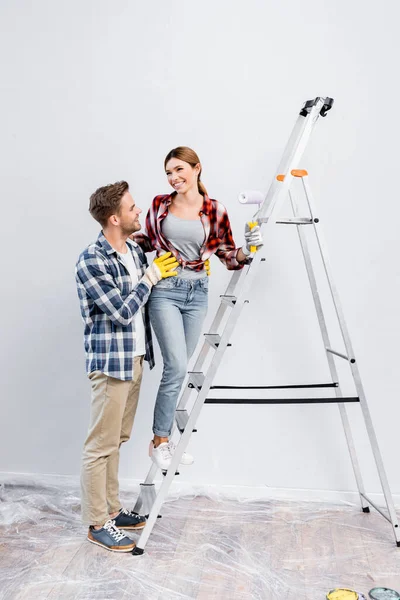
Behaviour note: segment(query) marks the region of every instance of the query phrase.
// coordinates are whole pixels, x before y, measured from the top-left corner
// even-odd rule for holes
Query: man
[[[176,274],[177,260],[168,253],[158,258],[148,268],[145,254],[129,236],[140,230],[139,216],[141,211],[136,205],[129,191],[128,183],[121,181],[98,189],[90,198],[89,212],[103,226],[96,242],[89,245],[81,254],[76,265],[76,279],[82,317],[84,322],[84,335],[87,373],[91,382],[91,413],[88,435],[84,445],[81,476],[82,520],[89,525],[87,540],[111,551],[128,552],[136,546],[120,529],[135,530],[142,529],[146,523],[144,518],[122,507],[119,498],[118,470],[120,445],[129,439],[137,406],[142,375],[143,358],[149,362],[150,368],[154,367],[154,360],[149,320],[145,306],[152,288],[159,280]]]

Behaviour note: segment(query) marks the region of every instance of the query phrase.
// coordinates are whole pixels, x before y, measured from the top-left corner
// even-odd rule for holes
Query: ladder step
[[[287,224],[304,225],[308,225],[313,224],[313,219],[309,218],[302,218],[296,217],[298,218],[290,218],[280,219],[275,222],[278,224]]]
[[[175,412],[175,417],[178,429],[179,429],[180,433],[183,433],[186,427],[189,417],[189,416],[188,412],[184,409],[177,409]],[[192,429],[192,432],[197,432],[197,429]]]
[[[221,340],[221,336],[218,334],[206,333],[204,335],[207,342],[216,349],[219,345]],[[227,346],[232,346],[232,344],[228,342]]]
[[[147,516],[150,512],[156,497],[155,484],[140,484],[140,492],[133,510],[137,513],[143,515]]]
[[[327,403],[327,404],[334,403],[353,403],[360,402],[359,397],[342,397],[338,398],[288,398],[266,399],[236,398],[207,398],[204,403],[211,404],[299,404],[308,403],[312,404]]]
[[[189,372],[188,375],[189,375],[188,386],[190,388],[194,388],[198,390],[200,390],[202,387],[205,377],[203,373],[201,372]]]
[[[236,296],[230,295],[221,295],[220,298],[221,298],[221,302],[230,306],[234,306],[236,304],[237,298]]]

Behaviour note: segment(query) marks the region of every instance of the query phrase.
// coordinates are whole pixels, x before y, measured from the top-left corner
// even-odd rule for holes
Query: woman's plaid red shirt
[[[236,258],[238,250],[235,246],[232,234],[229,218],[225,207],[219,202],[205,195],[203,205],[199,213],[200,218],[204,228],[205,236],[203,244],[200,250],[200,261],[185,261],[173,245],[162,234],[162,222],[168,214],[168,209],[172,201],[172,195],[159,195],[154,198],[147,214],[145,223],[146,233],[135,234],[134,239],[142,248],[146,252],[156,250],[157,256],[169,250],[183,267],[187,267],[195,271],[200,271],[204,269],[204,263],[213,253],[224,263],[228,270],[235,270],[243,268],[243,263],[239,263]]]

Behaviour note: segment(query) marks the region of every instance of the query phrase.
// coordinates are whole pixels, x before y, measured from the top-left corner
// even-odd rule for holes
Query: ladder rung
[[[313,223],[313,219],[309,218],[287,218],[283,219],[280,219],[275,222],[278,224],[289,224],[304,225],[308,225]]]
[[[228,295],[221,295],[220,298],[221,298],[221,302],[227,304],[231,306],[233,306],[235,305],[237,300],[236,296]]]
[[[360,401],[359,397],[342,397],[338,398],[288,398],[266,399],[232,398],[207,398],[204,403],[213,404],[297,404],[308,403],[312,404],[325,403],[343,403],[358,402]]]
[[[207,334],[204,334],[206,340],[209,344],[215,348],[219,348],[218,347],[220,343],[221,337],[219,334],[205,333]],[[227,346],[231,346],[233,344],[228,343]]]
[[[195,388],[199,390],[201,389],[204,381],[205,375],[201,372],[190,372],[189,371],[188,376],[189,374],[188,387],[193,388]]]
[[[179,429],[180,433],[183,433],[186,427],[189,417],[189,416],[188,412],[184,409],[177,409],[175,412],[175,417],[178,429]],[[197,432],[197,429],[192,429],[192,432]]]
[[[210,386],[210,389],[243,389],[247,390],[254,389],[299,389],[322,388],[333,388],[338,387],[338,382],[331,382],[329,383],[301,384],[276,385],[262,386],[225,386],[220,385],[214,386]]]
[[[334,350],[328,347],[326,347],[326,351],[337,356],[349,361],[349,362],[353,364],[356,362],[355,358],[350,358],[346,355],[340,352]]]

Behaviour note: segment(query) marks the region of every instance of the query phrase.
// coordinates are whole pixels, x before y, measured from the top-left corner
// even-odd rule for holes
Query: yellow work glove
[[[145,274],[142,279],[143,280],[150,285],[155,285],[162,279],[173,276],[177,276],[177,272],[175,270],[179,265],[179,264],[175,257],[171,256],[172,252],[168,252],[155,259],[151,265],[146,269]]]
[[[174,270],[180,265],[175,257],[171,255],[171,252],[168,252],[156,258],[153,262],[153,265],[156,265],[160,272],[160,277],[161,279],[172,276],[176,276],[177,272]]]
[[[205,271],[206,269],[207,276],[210,276],[210,262],[208,258],[204,263]]]
[[[263,245],[263,239],[261,234],[260,227],[257,222],[251,222],[245,224],[245,235],[244,235],[246,242],[242,248],[242,252],[247,256],[259,250]]]

